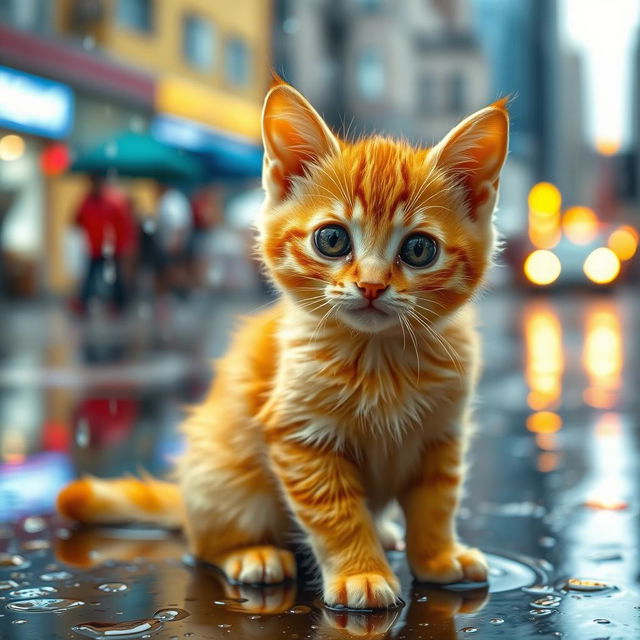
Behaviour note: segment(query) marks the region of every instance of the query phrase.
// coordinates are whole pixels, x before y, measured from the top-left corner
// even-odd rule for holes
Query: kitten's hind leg
[[[191,551],[198,559],[218,567],[233,582],[251,584],[275,584],[295,577],[296,571],[294,556],[284,545],[289,517],[265,470],[253,461],[253,466],[246,460],[242,468],[225,468],[212,456],[204,466],[202,457],[199,457],[199,464],[189,465],[188,460],[183,460],[180,469],[181,482],[187,515],[186,531]]]

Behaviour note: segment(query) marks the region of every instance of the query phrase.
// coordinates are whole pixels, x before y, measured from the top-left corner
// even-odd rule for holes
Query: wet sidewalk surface
[[[230,585],[212,569],[189,562],[181,536],[155,529],[125,528],[77,529],[49,514],[57,489],[75,474],[89,471],[103,477],[144,468],[156,474],[166,471],[182,445],[176,433],[182,406],[201,397],[209,382],[208,358],[223,350],[233,314],[259,307],[261,300],[222,300],[172,312],[162,329],[142,310],[125,321],[78,324],[58,308],[12,310],[0,319],[2,362],[0,376],[0,613],[0,638],[321,638],[384,637],[410,640],[424,638],[640,638],[639,492],[640,468],[638,301],[620,291],[612,296],[518,298],[494,294],[480,302],[486,364],[477,413],[478,432],[470,451],[471,471],[458,521],[462,539],[490,553],[491,576],[488,588],[453,587],[448,589],[412,584],[402,552],[389,557],[403,584],[404,607],[386,612],[362,613],[327,610],[321,603],[308,562],[301,557],[299,582],[264,588]]]

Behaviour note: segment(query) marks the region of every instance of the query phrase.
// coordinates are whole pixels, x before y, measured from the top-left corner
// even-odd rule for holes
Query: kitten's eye
[[[340,257],[348,254],[351,250],[351,244],[349,236],[346,230],[338,225],[332,224],[321,227],[314,234],[315,245],[320,253],[328,257]]]
[[[413,267],[424,267],[429,265],[435,260],[438,251],[438,247],[434,239],[428,235],[415,233],[411,235],[406,239],[401,247],[399,255],[402,260],[407,264]]]

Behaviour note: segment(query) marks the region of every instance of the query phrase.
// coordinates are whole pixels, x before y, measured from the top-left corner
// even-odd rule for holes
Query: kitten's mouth
[[[390,315],[388,313],[376,307],[371,304],[365,306],[346,310],[350,314],[356,317],[360,317],[364,318],[371,317],[387,317]]]

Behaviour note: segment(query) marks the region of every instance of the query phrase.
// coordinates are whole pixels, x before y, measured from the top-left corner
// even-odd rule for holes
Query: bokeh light
[[[534,284],[541,286],[546,286],[556,281],[561,272],[561,264],[559,259],[555,254],[550,251],[541,249],[533,252],[526,259],[524,265],[524,273],[528,280]]]
[[[600,247],[591,252],[584,262],[583,270],[586,276],[593,282],[597,284],[607,284],[612,282],[616,279],[620,272],[620,261],[614,252],[610,249],[606,247]]]
[[[631,259],[636,253],[638,245],[638,233],[632,226],[624,226],[617,229],[609,235],[608,244],[609,248],[615,253],[619,260],[624,261]]]
[[[562,418],[557,414],[550,411],[538,411],[528,417],[526,424],[528,430],[535,433],[546,434],[557,432],[562,426]]]
[[[10,134],[0,138],[0,160],[5,161],[15,161],[23,156],[25,149],[25,144],[24,140],[20,135]]]
[[[557,187],[550,183],[546,182],[542,182],[533,186],[530,191],[528,201],[529,209],[537,214],[548,215],[553,215],[559,211],[562,200],[561,194]]]
[[[588,207],[580,206],[576,206],[568,209],[564,214],[562,221],[563,230],[566,237],[575,244],[582,245],[588,244],[594,240],[597,235],[599,225],[598,218],[594,210]]]

